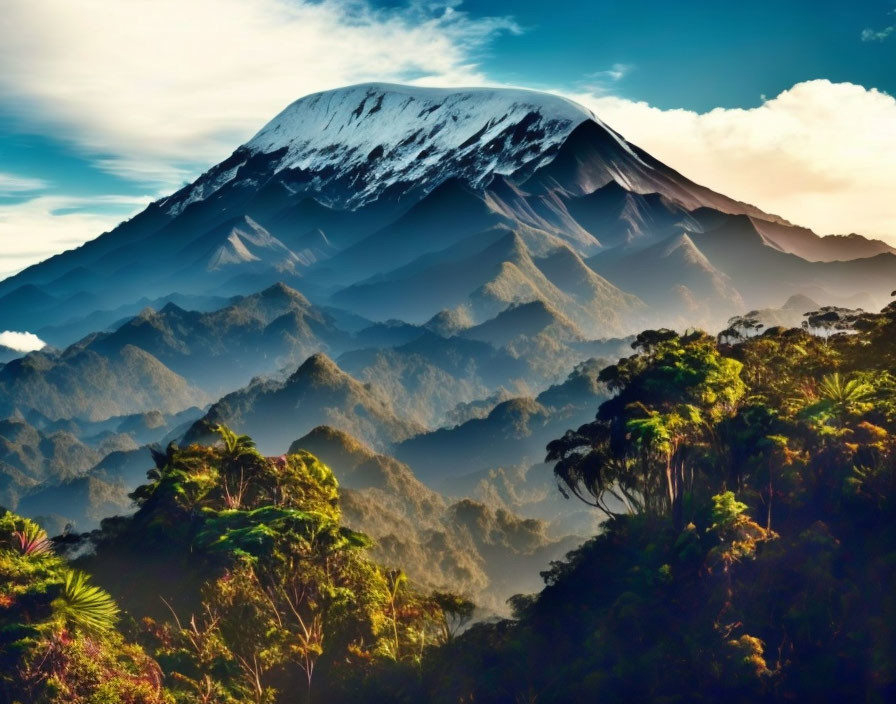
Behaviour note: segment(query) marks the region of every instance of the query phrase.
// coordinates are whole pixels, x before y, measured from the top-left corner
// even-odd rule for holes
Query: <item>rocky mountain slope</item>
[[[252,293],[281,280],[298,289],[317,305],[338,305],[377,321],[395,317],[420,324],[445,308],[468,304],[474,323],[481,323],[510,304],[541,300],[553,306],[593,338],[631,332],[674,311],[685,324],[722,325],[732,306],[765,307],[802,292],[824,304],[841,303],[846,291],[863,292],[882,305],[896,273],[896,256],[888,245],[857,236],[823,237],[693,182],[629,142],[583,107],[553,95],[521,90],[424,88],[366,83],[308,96],[287,107],[246,144],[187,186],[95,240],[0,282],[0,329],[52,328],[61,344],[74,320],[138,300],[176,294],[198,298]],[[653,263],[633,266],[637,252],[686,238],[690,245],[673,256],[647,252]],[[645,287],[651,272],[664,279]],[[647,312],[640,294],[655,301]]]

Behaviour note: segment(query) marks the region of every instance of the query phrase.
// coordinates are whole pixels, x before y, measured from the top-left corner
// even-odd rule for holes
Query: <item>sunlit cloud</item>
[[[502,17],[470,18],[457,3],[414,3],[400,10],[379,10],[363,0],[255,0],[130,0],[83,0],[74,4],[68,0],[7,0],[0,30],[0,90],[6,97],[5,104],[30,129],[63,136],[113,174],[160,187],[178,186],[185,176],[222,159],[294,99],[311,92],[369,80],[415,81],[436,84],[481,83],[486,79],[477,63],[477,53],[496,33],[521,31],[513,21]]]
[[[45,342],[32,333],[26,332],[4,331],[0,333],[0,345],[19,352],[29,352],[41,349],[46,346]]]
[[[815,80],[800,83],[751,109],[716,109],[703,113],[686,110],[666,110],[618,97],[585,93],[569,96],[584,104],[625,137],[694,180],[730,196],[755,205],[824,234],[858,232],[896,242],[896,216],[891,203],[896,186],[896,100],[888,94],[854,84]]]
[[[0,204],[0,278],[10,275],[53,254],[76,247],[110,229],[123,220],[141,210],[150,202],[151,197],[113,196],[104,196],[84,198],[64,196],[40,196],[17,203],[5,205]]]

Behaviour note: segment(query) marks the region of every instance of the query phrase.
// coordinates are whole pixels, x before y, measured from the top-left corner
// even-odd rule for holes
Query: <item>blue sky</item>
[[[847,81],[896,93],[896,43],[880,41],[860,41],[864,29],[880,30],[896,23],[892,10],[896,3],[886,0],[850,2],[823,0],[752,0],[748,2],[705,1],[603,0],[584,2],[568,0],[500,2],[495,0],[469,0],[463,6],[474,15],[510,13],[526,31],[520,35],[503,34],[492,43],[493,54],[486,64],[489,74],[503,81],[571,87],[617,63],[632,67],[615,91],[620,95],[647,102],[661,108],[685,108],[704,111],[717,107],[750,107],[760,105],[762,95],[773,96],[801,81],[823,77],[835,82]]]
[[[624,135],[696,180],[826,233],[856,231],[896,240],[896,220],[889,203],[896,177],[896,1],[776,2],[537,1],[257,0],[129,0],[43,0],[7,0],[0,39],[0,205],[0,277],[99,234],[223,158],[289,102],[306,93],[364,80],[414,81],[436,85],[507,84],[560,92],[586,104]]]

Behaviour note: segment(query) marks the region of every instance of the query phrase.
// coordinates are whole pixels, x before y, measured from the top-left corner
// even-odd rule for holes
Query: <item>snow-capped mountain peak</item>
[[[365,185],[352,196],[360,203],[370,199],[399,180],[407,182],[458,177],[474,186],[493,174],[510,175],[527,165],[538,167],[578,124],[596,118],[589,110],[559,96],[527,90],[479,88],[465,89],[426,88],[377,83],[370,83],[314,94],[296,101],[274,118],[246,146],[250,152],[270,153],[286,148],[278,168],[340,174],[363,169]]]
[[[372,201],[389,191],[398,196],[412,190],[424,195],[448,178],[456,178],[475,188],[486,185],[493,175],[529,174],[550,161],[574,128],[589,120],[604,126],[589,110],[565,98],[532,90],[497,88],[429,88],[379,83],[366,83],[309,95],[289,105],[228,159],[199,178],[194,184],[162,202],[168,213],[175,216],[193,202],[205,200],[225,186],[249,178],[257,184],[279,174],[284,185],[295,192],[309,190],[328,206],[351,209]],[[629,148],[626,142],[607,129],[624,150]]]
[[[313,94],[292,103],[229,157],[159,205],[167,215],[176,217],[193,203],[217,200],[234,202],[263,188],[268,197],[289,200],[309,196],[325,208],[350,211],[375,202],[409,207],[424,198],[443,183],[453,181],[476,190],[501,190],[513,202],[520,200],[511,193],[521,185],[527,194],[552,198],[551,193],[583,197],[615,181],[625,192],[660,194],[691,210],[705,205],[727,212],[769,218],[765,213],[695,184],[633,146],[584,107],[558,95],[514,88],[431,88],[371,82]],[[550,213],[515,214],[532,226],[552,229]]]

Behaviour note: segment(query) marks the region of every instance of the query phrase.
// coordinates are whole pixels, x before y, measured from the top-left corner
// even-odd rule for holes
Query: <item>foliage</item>
[[[150,481],[132,494],[139,508],[133,518],[109,520],[90,539],[95,551],[80,562],[118,596],[131,617],[143,618],[139,636],[160,664],[166,686],[180,701],[267,702],[295,701],[325,690],[331,698],[383,662],[418,662],[425,650],[451,636],[444,624],[464,607],[417,593],[401,572],[382,568],[363,555],[371,540],[341,525],[337,481],[330,469],[307,451],[268,459],[259,454],[250,438],[217,426],[221,442],[215,447],[192,446],[155,453],[157,467],[149,473]]]
[[[597,507],[607,517],[602,532],[545,570],[543,591],[512,598],[514,619],[469,624],[475,607],[463,597],[448,593],[420,594],[402,571],[376,565],[364,554],[370,539],[341,525],[338,483],[329,468],[305,451],[275,458],[261,457],[250,439],[218,426],[218,446],[169,447],[155,455],[157,466],[133,496],[139,510],[131,517],[109,519],[92,535],[58,540],[55,550],[35,526],[7,512],[0,517],[0,692],[7,701],[271,704],[287,701],[493,702],[688,701],[889,701],[896,697],[896,325],[896,303],[878,313],[822,310],[802,329],[761,328],[751,319],[737,320],[717,339],[699,332],[645,331],[633,341],[634,354],[602,370],[599,380],[612,392],[591,422],[550,443],[547,454],[562,492]],[[58,553],[65,547],[83,555],[74,562],[102,586],[93,586]],[[117,603],[121,605],[126,640],[116,628]]]
[[[18,549],[21,554],[27,556],[37,556],[50,553],[52,550],[52,545],[45,531],[37,524],[29,520],[25,519],[21,528],[12,532],[13,543],[14,547]]]
[[[679,528],[684,525],[683,501],[685,494],[694,490],[701,477],[721,472],[721,457],[714,452],[717,444],[716,425],[733,416],[744,398],[745,386],[740,376],[741,362],[721,355],[713,339],[699,332],[682,337],[670,332],[654,334],[643,333],[636,342],[644,351],[603,370],[601,377],[617,395],[600,406],[597,419],[549,444],[547,461],[555,462],[555,473],[562,489],[595,504],[610,516],[634,510],[658,514],[672,512]]]
[[[716,340],[697,332],[645,331],[632,344],[637,353],[603,370],[601,377],[615,395],[599,407],[596,420],[550,443],[547,450],[560,488],[605,512],[604,531],[546,571],[543,592],[512,598],[515,620],[477,624],[426,657],[418,679],[395,673],[390,690],[408,693],[399,701],[459,702],[720,701],[893,701],[896,691],[896,394],[896,303],[878,314],[828,309],[809,315],[805,329],[762,329],[753,319],[736,319]]]
[[[117,606],[106,592],[88,583],[85,575],[70,569],[64,560],[53,552],[45,535],[29,520],[5,511],[0,517],[0,535],[11,536],[6,543],[0,542],[0,701],[55,704],[159,704],[171,702],[170,696],[163,690],[158,665],[137,645],[126,643],[114,628]]]
[[[112,629],[118,616],[118,608],[110,595],[99,587],[88,584],[88,575],[76,570],[67,570],[64,576],[62,591],[58,599],[53,602],[53,606],[59,616],[71,626],[97,632],[104,632]]]

